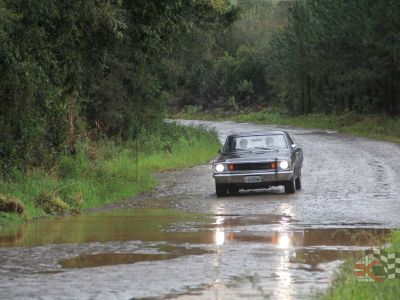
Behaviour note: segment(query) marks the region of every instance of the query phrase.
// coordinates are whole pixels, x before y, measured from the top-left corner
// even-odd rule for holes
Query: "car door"
[[[289,143],[289,145],[291,152],[291,156],[292,162],[294,165],[298,175],[300,174],[303,162],[303,153],[302,148],[301,148],[296,144],[293,141],[290,136],[286,133],[287,138]]]

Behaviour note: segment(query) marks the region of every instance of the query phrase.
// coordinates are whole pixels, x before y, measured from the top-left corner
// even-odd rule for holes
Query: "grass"
[[[0,224],[6,224],[17,223],[54,214],[73,213],[130,197],[151,189],[158,183],[152,174],[156,172],[170,170],[187,167],[206,162],[218,153],[220,146],[216,133],[202,128],[184,127],[171,123],[163,126],[154,132],[144,132],[137,141],[117,141],[105,140],[95,143],[86,141],[80,144],[75,155],[62,157],[52,169],[47,171],[37,168],[24,173],[17,170],[13,171],[8,180],[0,179],[0,195],[5,195],[11,199],[19,199],[25,207],[23,215],[0,212]],[[139,152],[136,156],[136,146]]]
[[[398,299],[400,294],[400,279],[387,279],[382,283],[363,283],[357,281],[353,273],[353,267],[356,260],[350,260],[343,264],[331,288],[326,295],[321,295],[320,299],[329,300],[340,300],[344,299],[359,300],[382,300],[387,299],[389,300]],[[390,246],[388,250],[400,253],[400,230],[394,230],[390,239]]]
[[[327,129],[362,137],[398,143],[400,143],[400,117],[393,118],[383,115],[364,115],[348,112],[338,115],[314,114],[310,114],[306,116],[300,116],[296,117],[288,116],[276,111],[268,109],[263,109],[259,111],[242,113],[240,112],[228,114],[224,113],[219,110],[211,113],[204,113],[191,107],[190,109],[182,113],[174,115],[175,118],[192,119],[225,120],[232,120],[240,122],[250,122],[262,124],[271,124],[307,128]]]

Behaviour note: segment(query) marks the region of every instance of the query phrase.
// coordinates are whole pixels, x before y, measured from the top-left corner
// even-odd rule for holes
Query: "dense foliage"
[[[295,1],[288,11],[287,24],[283,31],[277,33],[271,42],[271,52],[270,69],[273,76],[273,87],[289,111],[298,114],[306,114],[312,112],[335,112],[352,111],[360,113],[385,113],[389,115],[398,115],[400,107],[400,22],[398,17],[400,13],[400,2],[391,0],[372,1],[368,0],[356,0],[352,1],[340,0],[334,1],[305,0]]]
[[[60,1],[0,0],[0,169],[5,175],[14,167],[44,166],[51,167],[61,154],[76,154],[78,142],[85,138],[95,140],[101,136],[120,136],[126,139],[133,138],[159,124],[163,118],[166,108],[179,110],[188,105],[194,110],[213,108],[240,111],[248,107],[275,105],[291,114],[356,112],[398,115],[400,111],[400,21],[400,2],[392,0],[372,1],[368,0],[338,1],[304,0],[296,1],[200,0],[164,1],[82,0]]]
[[[159,61],[173,54],[176,42],[204,23],[219,24],[225,22],[228,6],[223,0],[169,0],[165,1],[79,0],[64,1],[50,0],[37,1],[23,0],[0,0],[0,169],[7,172],[14,167],[51,166],[61,154],[76,152],[77,142],[83,138],[95,138],[100,135],[134,137],[145,128],[149,129],[163,119],[167,81],[165,69],[160,68]]]
[[[264,103],[271,100],[273,92],[269,82],[268,66],[269,44],[272,34],[278,27],[282,26],[283,17],[281,15],[287,5],[286,3],[275,3],[275,1],[239,1],[227,11],[225,21],[215,30],[211,31],[197,30],[191,39],[184,39],[176,50],[177,55],[184,58],[179,63],[179,69],[175,68],[172,72],[175,76],[175,91],[171,103],[179,109],[188,105],[197,109],[206,109],[218,107],[225,109],[238,110],[255,103]]]
[[[400,12],[400,2],[391,0],[372,1],[368,0],[338,1],[305,0],[295,1],[255,1],[237,0],[237,7],[239,14],[234,24],[213,35],[203,53],[188,61],[188,67],[182,71],[182,92],[180,106],[190,104],[192,110],[217,106],[237,110],[242,110],[247,107],[255,107],[259,104],[274,105],[293,115],[300,115],[312,113],[336,113],[351,112],[363,114],[385,114],[391,116],[398,115],[400,110],[400,24],[398,16]]]

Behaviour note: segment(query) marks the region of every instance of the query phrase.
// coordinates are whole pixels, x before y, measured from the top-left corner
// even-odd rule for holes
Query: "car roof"
[[[284,131],[252,131],[250,132],[245,132],[235,133],[228,136],[229,137],[238,137],[255,136],[272,135],[284,134],[288,134]]]

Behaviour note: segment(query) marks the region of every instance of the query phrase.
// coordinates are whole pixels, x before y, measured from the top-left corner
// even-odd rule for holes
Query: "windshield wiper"
[[[274,149],[266,147],[253,147],[256,149],[269,150],[277,150],[275,149]]]
[[[251,153],[252,151],[251,150],[243,149],[236,149],[231,151],[232,152],[244,152],[242,151],[247,152]]]

